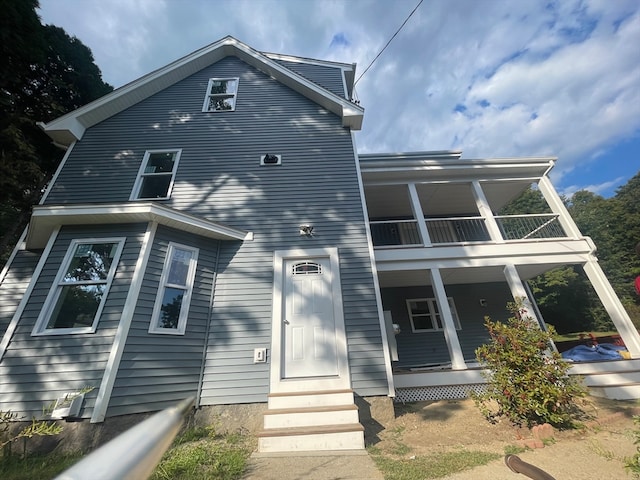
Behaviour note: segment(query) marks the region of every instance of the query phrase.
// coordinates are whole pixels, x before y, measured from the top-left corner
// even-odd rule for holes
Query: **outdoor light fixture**
[[[304,224],[299,226],[299,234],[301,235],[312,236],[313,234],[314,227],[311,225],[309,225]]]

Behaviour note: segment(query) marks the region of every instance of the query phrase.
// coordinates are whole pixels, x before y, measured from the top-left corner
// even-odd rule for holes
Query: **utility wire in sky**
[[[376,56],[367,67],[354,83],[354,87],[359,81],[366,73],[389,45],[402,29],[411,17],[420,6],[424,0],[420,0],[416,6],[411,12],[402,24],[389,40],[379,53]]]

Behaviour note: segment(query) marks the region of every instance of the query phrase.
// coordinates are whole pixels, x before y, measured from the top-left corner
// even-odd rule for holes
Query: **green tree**
[[[37,122],[48,122],[111,91],[112,87],[102,81],[100,71],[95,64],[90,50],[77,38],[68,36],[61,28],[42,24],[36,12],[38,0],[0,0],[0,53],[1,57],[0,66],[0,264],[4,263],[17,238],[28,222],[32,205],[38,202],[47,183],[53,174],[64,153],[37,127]]]

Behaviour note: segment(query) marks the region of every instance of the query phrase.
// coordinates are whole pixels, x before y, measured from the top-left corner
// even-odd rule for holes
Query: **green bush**
[[[627,469],[633,473],[635,477],[640,477],[640,416],[634,416],[634,424],[637,426],[633,433],[635,439],[635,443],[637,446],[637,450],[635,455],[627,460],[626,465]]]
[[[485,392],[474,395],[474,399],[483,414],[492,422],[501,417],[507,417],[512,423],[530,427],[539,424],[548,423],[558,427],[575,427],[575,419],[581,412],[576,403],[577,398],[585,396],[586,392],[579,379],[568,375],[570,364],[551,348],[551,338],[554,333],[553,328],[543,332],[535,320],[525,316],[521,301],[508,304],[508,309],[515,315],[504,323],[491,321],[490,317],[485,317],[485,324],[490,336],[490,342],[476,349],[476,358],[486,368],[485,377],[488,383]]]

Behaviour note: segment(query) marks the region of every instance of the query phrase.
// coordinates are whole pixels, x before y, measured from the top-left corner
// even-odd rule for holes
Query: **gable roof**
[[[46,124],[40,123],[39,126],[57,143],[67,146],[73,142],[82,138],[86,129],[124,110],[220,60],[228,56],[235,56],[342,118],[342,125],[358,131],[361,127],[364,112],[363,108],[323,88],[311,81],[285,67],[272,58],[273,54],[264,54],[228,35],[220,40],[194,52],[119,88],[108,94],[92,102]]]

